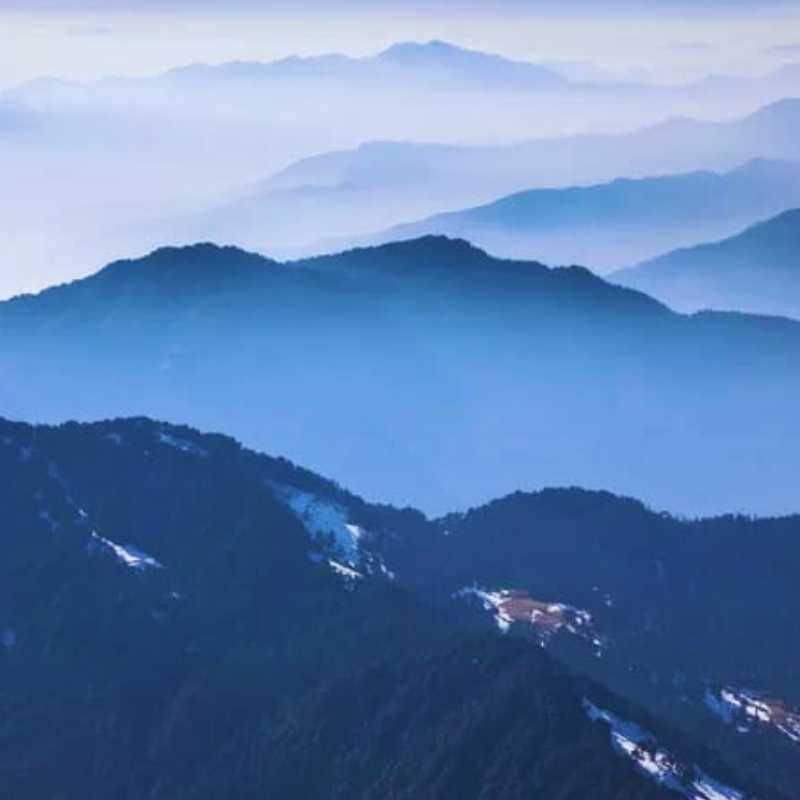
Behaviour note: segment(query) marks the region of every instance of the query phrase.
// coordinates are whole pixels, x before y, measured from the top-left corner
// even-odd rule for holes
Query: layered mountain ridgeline
[[[93,81],[76,81],[50,77],[31,80],[0,92],[0,101],[17,102],[37,111],[71,110],[74,114],[89,110],[120,113],[123,98],[152,107],[199,96],[207,101],[229,95],[223,110],[244,91],[251,97],[268,97],[275,89],[308,90],[358,93],[362,90],[392,91],[396,97],[416,98],[425,93],[448,92],[454,101],[460,100],[452,93],[467,92],[475,98],[495,93],[501,101],[517,94],[559,95],[564,102],[603,100],[621,116],[663,117],[665,106],[687,113],[690,109],[732,112],[792,96],[800,64],[791,63],[757,78],[717,76],[683,85],[671,86],[607,79],[590,80],[567,75],[568,69],[513,59],[439,40],[423,42],[400,41],[373,55],[353,57],[337,52],[306,56],[293,55],[272,61],[242,60],[217,63],[190,63],[157,75],[138,77],[109,76]],[[639,108],[638,115],[624,104],[635,101]],[[506,119],[496,119],[498,126],[508,123]]]
[[[610,183],[559,190],[531,190],[505,197],[488,205],[439,215],[416,223],[398,226],[369,239],[372,244],[434,234],[463,237],[501,257],[537,257],[548,263],[589,265],[594,271],[605,272],[622,264],[633,264],[681,246],[699,243],[729,235],[756,221],[800,204],[800,162],[756,160],[725,174],[705,172],[636,180],[618,179]],[[649,292],[646,284],[633,287]]]
[[[716,75],[681,85],[668,86],[625,80],[574,75],[567,65],[537,63],[517,60],[464,47],[443,40],[432,40],[425,42],[409,41],[397,42],[377,54],[356,58],[338,53],[330,53],[318,56],[291,56],[270,62],[240,61],[211,64],[198,63],[174,69],[155,79],[182,82],[194,87],[215,83],[257,82],[267,84],[272,81],[289,80],[299,83],[315,81],[329,84],[345,83],[353,90],[362,85],[400,86],[407,89],[410,82],[417,82],[426,87],[480,91],[594,94],[635,97],[644,104],[648,99],[677,102],[692,98],[709,102],[720,98],[744,100],[786,97],[795,89],[800,63],[787,63],[763,75],[753,77]]]
[[[583,135],[554,139],[539,139],[513,145],[490,147],[443,146],[397,142],[369,142],[358,149],[320,154],[297,162],[269,179],[267,187],[284,189],[315,186],[356,185],[378,188],[383,184],[421,182],[427,187],[460,176],[463,182],[485,183],[493,193],[505,184],[506,191],[603,181],[625,175],[632,177],[691,171],[698,168],[731,169],[753,158],[796,159],[800,150],[795,137],[800,119],[800,99],[784,99],[743,117],[717,122],[677,118],[629,133],[613,135]]]
[[[424,43],[400,42],[371,57],[353,58],[340,54],[305,57],[293,56],[271,62],[229,62],[216,65],[196,64],[172,70],[161,78],[183,82],[190,86],[202,86],[216,81],[229,83],[235,81],[266,82],[280,80],[303,81],[321,81],[328,84],[343,83],[351,89],[357,89],[360,84],[384,86],[400,85],[407,87],[409,82],[419,81],[429,88],[488,90],[566,90],[569,82],[556,72],[535,63],[517,61],[500,56],[464,48],[439,40]]]
[[[282,460],[256,455],[224,437],[140,419],[46,428],[0,421],[0,497],[4,511],[0,592],[0,780],[13,798],[198,798],[279,796],[289,798],[514,798],[539,792],[553,798],[689,798],[693,800],[776,799],[773,776],[756,761],[750,778],[664,724],[586,679],[573,677],[528,638],[472,632],[489,614],[443,589],[461,582],[439,560],[451,541],[462,540],[464,560],[476,554],[475,538],[488,538],[483,516],[514,520],[506,506],[540,499],[506,500],[469,515],[430,523],[418,512],[368,504],[332,483]],[[516,550],[530,569],[526,585],[565,597],[584,575],[617,592],[609,576],[629,537],[604,536],[608,548],[599,561],[595,549],[545,564],[528,559],[519,524],[494,554]],[[635,503],[567,491],[545,497],[545,503],[580,526],[588,542],[594,538],[591,509],[599,502],[623,522]],[[688,529],[638,508],[642,550],[655,537],[677,547]],[[793,572],[794,551],[785,551],[767,523],[746,531],[730,520],[721,522],[735,543],[755,532],[783,569]],[[709,571],[693,613],[719,607],[717,574]],[[499,580],[489,546],[469,570],[476,580]],[[742,651],[758,671],[773,653]],[[642,631],[642,661],[659,626]],[[648,595],[622,616],[646,615]],[[441,586],[425,586],[435,570],[441,573]],[[553,539],[560,531],[542,526],[542,538]],[[744,737],[772,752],[757,733]],[[666,693],[685,691],[676,683],[663,686]],[[679,579],[667,563],[663,580]],[[621,606],[629,598],[621,589],[615,597]],[[653,525],[673,528],[656,537]],[[587,576],[588,557],[597,575]]]
[[[629,269],[619,271],[610,276],[615,282],[647,292],[676,308],[692,311],[702,308],[738,310],[753,313],[781,315],[800,319],[800,210],[793,209],[766,221],[754,225],[743,232],[726,240],[675,251]]]
[[[179,224],[186,238],[206,237],[282,254],[327,250],[388,227],[474,204],[486,204],[511,193],[603,183],[618,179],[668,175],[703,170],[731,170],[754,158],[800,160],[800,99],[777,102],[745,117],[721,122],[674,119],[631,133],[615,135],[585,135],[535,140],[512,145],[488,147],[454,146],[392,141],[371,142],[354,149],[324,153],[298,161],[261,184],[243,190],[240,196]],[[699,226],[707,213],[723,206],[720,198],[700,214]],[[748,182],[747,172],[729,181],[732,186]],[[577,196],[592,196],[588,189],[576,189]],[[556,257],[556,263],[569,263],[567,255]],[[609,267],[634,262],[610,261]],[[528,256],[547,257],[528,250]]]
[[[678,315],[644,295],[608,284],[581,268],[551,270],[537,263],[496,260],[464,242],[432,237],[285,265],[236,250],[207,245],[159,251],[141,260],[115,263],[91,278],[0,305],[0,409],[5,415],[43,421],[144,414],[227,431],[255,446],[280,452],[340,479],[372,496],[438,513],[469,506],[518,489],[554,485],[579,485],[636,495],[658,507],[692,514],[733,510],[774,513],[793,509],[800,450],[790,447],[800,392],[800,326],[787,321],[724,314]]]

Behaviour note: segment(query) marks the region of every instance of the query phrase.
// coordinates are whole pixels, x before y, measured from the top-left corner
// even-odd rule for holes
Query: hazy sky
[[[753,0],[679,0],[603,3],[580,0],[558,3],[547,0],[421,0],[416,3],[359,0],[293,3],[246,0],[103,0],[0,0],[0,87],[42,75],[87,78],[110,74],[145,75],[190,62],[241,59],[265,60],[294,53],[309,54],[332,51],[361,55],[376,51],[395,41],[439,38],[524,59],[587,62],[614,73],[676,81],[709,71],[757,72],[794,58],[800,59],[800,1],[779,3]]]

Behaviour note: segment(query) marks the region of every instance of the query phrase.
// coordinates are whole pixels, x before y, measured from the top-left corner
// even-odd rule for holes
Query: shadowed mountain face
[[[790,619],[798,612],[791,582],[797,566],[797,519],[756,522],[727,518],[705,523],[681,523],[610,495],[572,490],[510,497],[471,512],[430,521],[414,510],[372,505],[290,462],[245,451],[228,438],[140,419],[47,428],[0,421],[0,501],[4,510],[0,572],[0,696],[3,787],[15,798],[220,798],[514,798],[540,791],[553,798],[739,800],[780,798],[768,785],[790,784],[797,745],[773,723],[722,720],[702,696],[728,690],[768,691],[783,704],[779,724],[787,725],[797,688],[787,670],[799,645]],[[667,725],[589,679],[568,674],[549,653],[670,715]],[[729,592],[741,580],[754,589],[732,603]],[[508,635],[488,632],[506,618]],[[698,735],[718,754],[690,743]]]
[[[758,160],[723,175],[707,172],[637,180],[619,179],[607,184],[558,190],[532,190],[509,196],[485,206],[438,215],[417,223],[399,226],[369,239],[372,244],[433,234],[463,237],[498,256],[522,258],[534,256],[552,264],[586,264],[600,273],[627,263],[635,263],[677,247],[728,235],[755,221],[800,204],[800,163]]]
[[[620,284],[648,292],[678,309],[692,311],[703,308],[730,309],[752,313],[769,314],[800,318],[800,210],[790,210],[774,218],[752,226],[743,232],[726,240],[675,251],[634,267],[614,273],[610,278]]]
[[[375,141],[353,150],[325,153],[298,162],[232,200],[195,217],[169,224],[187,238],[202,236],[274,253],[319,251],[396,224],[474,204],[483,204],[513,192],[524,193],[484,208],[466,212],[467,217],[446,216],[447,228],[421,226],[418,233],[477,234],[480,242],[504,255],[552,258],[556,263],[585,263],[612,268],[657,253],[668,238],[632,234],[631,257],[610,246],[611,236],[598,226],[599,243],[593,255],[586,236],[579,248],[540,236],[559,220],[575,222],[574,212],[563,211],[567,201],[581,200],[614,225],[613,212],[632,195],[649,192],[668,205],[664,221],[656,224],[665,235],[680,196],[709,197],[717,180],[724,197],[714,197],[709,206],[695,205],[696,230],[736,230],[716,228],[726,207],[740,227],[758,218],[757,193],[765,192],[762,217],[784,209],[781,198],[790,193],[777,165],[757,164],[723,177],[690,175],[639,183],[616,182],[607,187],[576,188],[565,194],[529,191],[615,181],[621,176],[635,178],[705,170],[730,170],[753,158],[800,159],[800,100],[786,100],[743,118],[719,123],[677,118],[627,135],[584,135],[497,147],[463,147]],[[554,209],[544,214],[543,229],[519,219],[529,203],[535,211],[545,204]],[[685,232],[672,231],[678,242],[693,229],[684,220]],[[545,253],[525,249],[528,235]],[[749,183],[754,191],[749,203],[743,198]],[[750,207],[757,216],[747,216]]]
[[[115,263],[91,278],[0,305],[0,408],[6,415],[38,420],[90,419],[116,414],[150,414],[234,433],[250,444],[273,449],[336,476],[371,496],[438,512],[464,507],[516,489],[556,484],[602,487],[639,496],[659,507],[690,513],[736,510],[770,513],[792,509],[796,501],[792,476],[800,465],[797,448],[787,447],[800,394],[800,326],[787,321],[716,314],[680,317],[644,295],[607,284],[581,268],[550,270],[537,263],[495,260],[465,242],[433,237],[284,265],[236,250],[207,245],[161,250],[141,260]]]

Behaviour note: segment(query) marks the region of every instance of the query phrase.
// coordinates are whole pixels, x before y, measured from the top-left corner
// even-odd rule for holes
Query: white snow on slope
[[[349,522],[347,512],[341,507],[311,494],[289,486],[273,485],[278,497],[285,502],[303,524],[313,539],[317,540],[331,536],[337,555],[352,567],[357,565],[359,560],[359,542],[364,533],[363,528]]]
[[[328,564],[336,573],[349,580],[357,580],[363,578],[363,575],[357,571],[334,560],[328,559]]]
[[[638,769],[666,788],[679,793],[689,800],[745,800],[743,793],[712,778],[697,767],[681,764],[671,753],[660,747],[653,736],[637,724],[623,719],[597,706],[586,698],[583,703],[590,720],[606,722],[610,729],[612,745],[620,753],[633,760]]]
[[[602,656],[603,641],[594,629],[592,616],[588,611],[560,602],[548,603],[532,598],[527,591],[503,589],[488,591],[475,586],[465,587],[455,593],[454,597],[475,596],[481,601],[485,610],[493,611],[495,623],[502,632],[508,631],[512,623],[517,623],[530,626],[536,633],[543,647],[550,637],[560,631],[565,631],[592,644],[596,648],[595,655]]]
[[[753,729],[753,724],[759,724],[773,728],[779,733],[800,745],[800,713],[788,709],[781,701],[771,700],[757,692],[726,687],[716,693],[706,688],[705,702],[710,711],[728,724],[737,724],[739,731],[745,733]]]
[[[381,575],[390,580],[396,580],[396,574],[387,567],[380,554],[365,547],[365,537],[369,533],[363,527],[350,521],[348,510],[341,505],[290,485],[267,481],[267,485],[273,492],[278,500],[286,504],[303,525],[319,549],[311,552],[309,556],[316,562],[327,560],[331,568],[336,569],[334,563],[349,568],[360,578],[369,575]]]
[[[161,431],[158,435],[159,442],[184,452],[200,455],[206,455],[205,451],[192,442],[176,437],[171,434]]]
[[[744,798],[743,794],[715,780],[700,770],[696,769],[697,776],[693,784],[694,790],[699,793],[695,796],[703,800],[729,800],[733,797],[738,798]]]
[[[164,568],[156,559],[129,545],[124,547],[108,539],[101,536],[93,531],[92,536],[93,538],[112,550],[119,560],[129,567],[134,569],[141,570],[148,568]]]
[[[485,610],[494,612],[494,619],[497,626],[503,633],[508,631],[514,619],[507,612],[503,610],[503,605],[508,599],[508,592],[504,590],[494,591],[487,591],[474,587],[466,587],[455,593],[455,597],[475,596],[481,601]]]

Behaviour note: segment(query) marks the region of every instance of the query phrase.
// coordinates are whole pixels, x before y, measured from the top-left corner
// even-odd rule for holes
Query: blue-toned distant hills
[[[0,296],[40,288],[132,252],[170,243],[213,239],[287,258],[340,249],[359,237],[436,214],[486,203],[513,192],[606,182],[618,178],[673,174],[703,169],[728,170],[754,157],[797,158],[797,127],[787,109],[746,114],[797,93],[796,66],[755,78],[726,77],[672,88],[613,80],[585,81],[567,77],[552,68],[435,41],[398,43],[377,54],[358,58],[337,54],[297,57],[274,61],[191,65],[153,76],[105,78],[82,82],[43,77],[0,93],[0,170],[15,191],[0,199],[0,229],[7,253],[19,266],[17,274],[0,278]],[[787,145],[779,130],[793,124]],[[690,120],[727,120],[719,125]]]
[[[644,179],[621,179],[593,186],[523,191],[479,207],[437,215],[419,222],[398,226],[369,239],[374,243],[435,234],[465,238],[498,256],[540,259],[549,263],[586,265],[603,273],[622,264],[638,262],[685,244],[693,244],[728,235],[754,222],[800,204],[800,162],[755,160],[727,173],[701,172]]]
[[[800,449],[788,446],[800,397],[800,323],[734,314],[678,315],[646,295],[606,283],[584,268],[550,269],[538,263],[495,259],[464,241],[427,237],[287,264],[215,245],[162,249],[140,260],[116,262],[88,279],[0,304],[0,414],[38,420],[89,419],[120,414],[147,414],[223,430],[328,472],[370,496],[440,511],[471,505],[512,490],[557,484],[601,487],[638,496],[660,508],[691,514],[737,510],[772,514],[795,508]]]
[[[609,278],[620,284],[645,291],[678,309],[692,311],[703,308],[739,310],[754,313],[783,315],[800,319],[800,210],[792,209],[766,221],[753,225],[743,232],[722,241],[677,250],[628,269],[613,273]]]
[[[732,233],[739,227],[794,205],[796,165],[753,164],[726,177],[679,174],[699,170],[730,171],[753,159],[800,160],[800,100],[785,100],[742,118],[719,123],[680,118],[626,135],[591,135],[533,141],[503,147],[467,147],[389,142],[367,144],[354,150],[328,153],[302,160],[235,198],[176,226],[188,238],[203,236],[280,254],[336,249],[397,223],[492,201],[495,205],[409,227],[407,234],[438,232],[465,235],[505,255],[523,256],[561,263],[577,262],[608,269],[633,263],[674,247]],[[594,250],[586,237],[558,243],[558,226],[587,221],[592,213],[599,215]],[[591,187],[618,179],[666,176],[659,181]],[[538,236],[543,252],[527,248],[526,241],[550,229],[551,240]],[[565,194],[532,191],[575,187]],[[630,252],[626,253],[621,231],[630,238]],[[384,240],[403,235],[403,228],[385,235]],[[715,186],[732,197],[714,197]],[[678,231],[680,214],[686,214],[683,232]],[[723,223],[727,203],[731,225]],[[625,210],[628,202],[645,207]],[[624,229],[626,212],[632,229]],[[518,196],[496,202],[512,192]],[[531,217],[525,217],[526,206],[531,206]],[[644,225],[649,208],[653,216]],[[687,229],[697,228],[696,238]]]
[[[216,65],[196,64],[178,68],[166,73],[165,78],[194,84],[217,81],[299,81],[344,82],[351,84],[391,84],[419,80],[450,88],[464,88],[522,90],[557,90],[566,88],[570,82],[556,72],[538,64],[513,60],[500,56],[460,47],[437,39],[426,43],[408,42],[398,43],[373,56],[358,58],[337,54],[303,57],[294,56],[270,62],[229,62]]]

